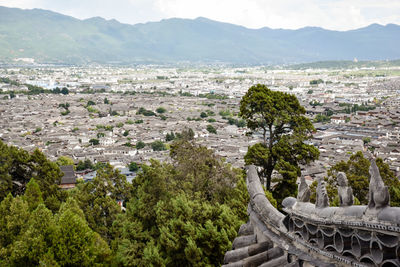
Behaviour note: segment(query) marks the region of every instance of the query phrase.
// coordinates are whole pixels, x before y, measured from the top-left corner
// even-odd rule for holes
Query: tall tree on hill
[[[299,164],[306,164],[320,157],[318,149],[311,145],[305,143],[305,141],[311,138],[314,128],[310,120],[304,116],[305,110],[294,95],[268,89],[265,85],[258,84],[249,88],[248,92],[244,95],[240,103],[240,116],[247,121],[247,127],[255,133],[262,133],[262,142],[249,147],[248,151],[245,157],[246,164],[253,164],[262,168],[259,174],[262,181],[266,186],[267,190],[271,190],[271,184],[272,174],[274,170],[278,171],[282,177],[281,181],[292,184],[295,183],[296,179],[300,174]],[[293,187],[295,191],[297,187]]]

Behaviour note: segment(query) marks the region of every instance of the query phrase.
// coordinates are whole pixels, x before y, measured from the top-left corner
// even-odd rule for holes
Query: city
[[[31,151],[37,147],[53,160],[61,156],[69,156],[76,164],[89,158],[93,163],[107,162],[116,167],[123,168],[131,162],[148,163],[150,158],[166,161],[168,150],[154,151],[150,145],[158,140],[167,143],[166,134],[177,133],[189,128],[194,131],[196,140],[210,148],[236,167],[244,167],[243,159],[249,145],[258,141],[257,134],[249,135],[238,109],[240,100],[249,87],[256,84],[266,84],[270,89],[295,94],[305,108],[308,116],[314,123],[316,130],[311,141],[321,151],[320,159],[304,169],[309,180],[326,176],[326,170],[341,160],[346,160],[351,153],[368,150],[384,159],[398,175],[400,170],[400,145],[397,141],[400,133],[400,110],[397,106],[400,102],[400,68],[331,70],[323,69],[291,70],[270,70],[264,67],[228,68],[205,67],[200,69],[154,68],[146,67],[139,68],[78,68],[16,68],[2,69],[0,75],[6,79],[0,85],[1,92],[0,109],[2,120],[0,136],[6,143]],[[30,94],[27,84],[50,90],[58,88],[68,88],[68,94]],[[143,142],[146,146],[140,149],[136,148],[137,142]],[[152,112],[147,114],[139,113],[141,107]],[[216,133],[206,130],[209,124],[215,129]],[[94,139],[99,141],[96,145],[89,142]],[[11,92],[17,92],[11,100]]]

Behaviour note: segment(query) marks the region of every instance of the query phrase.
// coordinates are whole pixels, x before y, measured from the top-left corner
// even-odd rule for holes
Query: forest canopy
[[[242,170],[233,168],[227,164],[211,150],[186,139],[180,139],[172,143],[170,153],[172,163],[161,163],[152,159],[149,165],[143,164],[132,184],[127,182],[126,177],[108,165],[98,169],[96,177],[90,182],[79,181],[74,189],[65,191],[57,188],[62,174],[56,163],[49,161],[38,149],[31,153],[0,142],[0,175],[1,189],[0,218],[0,266],[83,266],[106,265],[129,266],[186,266],[190,265],[203,266],[210,265],[217,266],[221,264],[225,252],[231,248],[231,243],[237,233],[239,226],[247,220],[246,210],[248,197]],[[116,201],[123,201],[124,205],[123,210]]]

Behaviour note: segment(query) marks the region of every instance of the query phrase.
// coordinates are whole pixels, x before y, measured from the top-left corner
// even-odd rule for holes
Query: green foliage
[[[106,98],[104,98],[104,104],[110,104],[109,100]]]
[[[61,90],[61,94],[65,95],[69,94],[69,90],[65,87],[64,86]]]
[[[320,114],[317,114],[314,120],[314,122],[320,123],[318,122],[320,122],[324,123],[332,121],[330,120],[332,119],[328,116]]]
[[[135,124],[139,124],[143,123],[143,120],[139,119],[141,120],[137,120],[136,119]]]
[[[208,117],[207,113],[205,112],[201,112],[200,116],[201,118],[205,118]]]
[[[157,113],[162,114],[166,112],[167,110],[163,107],[158,107],[156,110]]]
[[[232,114],[230,110],[221,110],[220,112],[219,110],[219,115],[222,117],[227,117],[232,116]]]
[[[0,219],[0,240],[1,252],[0,264],[3,266],[36,266],[47,263],[53,266],[92,265],[98,263],[106,263],[110,261],[111,252],[107,245],[98,234],[92,231],[88,226],[84,218],[83,213],[72,199],[68,200],[55,215],[42,204],[39,204],[35,209],[30,211],[27,202],[32,198],[30,197],[26,200],[19,197],[14,198],[10,195],[0,203],[0,213],[5,216]]]
[[[156,115],[153,111],[145,109],[146,108],[141,107],[137,112],[137,115],[140,115],[141,114],[145,116],[156,116]]]
[[[337,173],[342,172],[346,173],[349,185],[353,190],[353,195],[358,202],[364,205],[368,204],[369,181],[370,177],[369,172],[370,163],[368,159],[366,159],[361,151],[359,151],[351,156],[347,162],[341,161],[336,164],[330,169],[328,171],[328,177],[325,177],[327,191],[330,203],[338,204],[337,199]],[[388,186],[391,197],[391,206],[400,206],[400,195],[398,194],[400,191],[400,182],[395,175],[390,169],[388,164],[384,163],[381,158],[377,158],[376,163],[379,169],[382,179],[386,186]],[[312,194],[310,200],[315,201],[315,191],[317,183],[316,180],[311,187]]]
[[[61,265],[74,266],[82,265],[87,266],[95,264],[97,262],[99,263],[103,260],[107,261],[111,253],[106,242],[96,233],[89,227],[83,215],[83,212],[79,208],[73,199],[69,199],[60,210],[60,212],[56,219],[57,227],[58,228],[55,234],[54,240],[57,245],[54,249],[54,256]]]
[[[96,105],[96,103],[94,101],[90,100],[89,100],[86,105],[86,107],[93,106],[91,105]]]
[[[87,106],[87,108],[88,112],[93,113],[98,113],[99,111],[93,107],[91,106]]]
[[[135,172],[139,170],[139,166],[136,162],[132,162],[127,166],[129,167],[129,171]]]
[[[169,142],[175,140],[176,137],[173,131],[170,131],[172,132],[166,134],[166,139],[165,137],[166,142]]]
[[[167,149],[165,145],[162,141],[158,140],[159,141],[153,141],[155,142],[151,143],[151,147],[153,151],[162,151]]]
[[[89,143],[92,145],[99,145],[99,140],[94,138],[93,138],[89,140]]]
[[[211,118],[207,120],[207,122],[212,123],[216,122],[217,121],[213,118]]]
[[[235,125],[240,128],[242,128],[246,126],[246,121],[242,119],[238,120],[239,119],[235,119],[232,117],[228,117],[230,118],[227,118],[229,124],[231,125]]]
[[[200,262],[206,265],[216,264],[222,261],[226,250],[230,249],[231,245],[230,241],[236,234],[235,232],[238,226],[238,219],[235,220],[232,212],[227,206],[218,204],[212,205],[210,203],[197,200],[188,199],[184,194],[176,196],[167,202],[160,201],[157,205],[156,213],[157,219],[157,224],[160,230],[159,243],[161,255],[165,254],[165,260],[167,265],[183,266],[200,264]]]
[[[162,163],[151,159],[151,166],[143,165],[142,170],[133,182],[133,193],[131,201],[127,205],[126,213],[119,217],[114,225],[123,228],[119,233],[116,259],[118,264],[123,265],[148,266],[166,266],[221,265],[225,251],[231,247],[231,241],[235,236],[239,226],[247,217],[246,208],[248,196],[241,170],[235,170],[221,161],[213,152],[205,147],[199,146],[184,140],[178,140],[171,147],[171,156],[174,164]]]
[[[317,85],[325,82],[321,79],[315,79],[317,80],[312,80],[308,83],[311,85]]]
[[[193,129],[189,128],[188,128],[184,130],[180,133],[175,133],[175,139],[188,140],[186,141],[194,140],[195,133],[194,133]]]
[[[312,101],[310,101],[309,104],[314,107],[317,106],[323,106],[323,104],[318,101],[314,100]]]
[[[246,164],[254,164],[262,168],[259,173],[262,183],[266,185],[266,190],[271,191],[272,172],[275,170],[280,174],[276,188],[272,191],[274,196],[278,201],[284,198],[287,194],[295,192],[295,183],[296,179],[300,174],[300,169],[299,164],[306,164],[318,158],[319,154],[318,149],[311,145],[305,144],[304,141],[310,139],[315,129],[309,119],[305,117],[305,110],[299,103],[296,97],[293,95],[276,91],[272,91],[265,86],[259,84],[249,88],[248,92],[243,97],[240,104],[240,113],[242,118],[246,120],[248,129],[256,132],[260,131],[263,137],[262,142],[249,147],[248,151],[245,157]]]
[[[117,203],[117,200],[129,200],[131,192],[131,184],[127,183],[126,176],[120,174],[118,170],[114,170],[111,165],[107,165],[97,170],[97,174],[93,181],[89,183],[84,183],[78,184],[77,189],[73,193],[73,195],[82,210],[91,229],[100,234],[102,238],[110,242],[112,238],[112,225],[118,214],[122,213],[120,208]]]
[[[91,159],[86,159],[83,161],[79,161],[77,165],[76,170],[80,171],[90,169],[94,169],[93,163],[89,160]]]
[[[76,188],[66,191],[67,197],[58,198],[58,185],[53,181],[56,191],[49,185],[44,186],[50,177],[56,177],[53,167],[58,168],[55,163],[47,162],[40,152],[30,153],[0,144],[1,160],[6,164],[0,165],[1,179],[5,177],[5,170],[11,176],[8,165],[14,163],[7,157],[11,153],[17,153],[19,162],[15,166],[26,170],[27,166],[22,157],[26,156],[31,161],[40,164],[26,177],[33,177],[26,185],[25,195],[14,197],[9,193],[0,204],[0,266],[163,266],[218,265],[222,264],[224,254],[230,247],[240,225],[247,220],[246,206],[249,200],[244,179],[244,172],[225,163],[211,150],[188,141],[195,134],[190,129],[182,132],[180,138],[172,144],[170,164],[151,160],[149,165],[143,165],[132,185],[126,181],[126,177],[109,165],[100,164],[95,166],[88,160],[78,162],[78,169],[96,168],[97,176],[90,182],[78,182]],[[124,202],[125,213],[116,202],[120,200]],[[132,162],[129,167],[137,171],[137,164]],[[58,206],[48,201],[54,197],[58,202]],[[47,208],[47,202],[51,203],[52,210]]]
[[[207,110],[207,112],[206,110],[207,116],[215,116],[215,112],[211,110]]]
[[[65,116],[69,114],[71,112],[68,110],[64,110],[66,111],[62,111],[59,113],[63,116]]]
[[[37,207],[39,204],[43,204],[42,192],[39,190],[41,189],[33,177],[28,183],[24,194],[24,199],[28,204],[30,212],[31,211],[32,211],[37,208]]]
[[[129,134],[129,130],[125,130],[123,133],[123,136],[127,137]]]
[[[110,110],[110,115],[113,116],[119,116],[120,115],[117,111],[113,110]]]
[[[138,141],[136,144],[136,149],[141,149],[145,147],[147,145],[142,141]]]
[[[53,211],[58,208],[63,195],[62,193],[58,191],[58,183],[61,181],[62,173],[57,165],[47,159],[43,153],[38,150],[34,150],[31,154],[21,149],[19,149],[13,146],[8,146],[0,141],[0,169],[0,201],[9,193],[16,195],[22,195],[27,184],[33,177],[40,188],[44,200],[47,207],[52,209]]]
[[[67,156],[61,156],[57,159],[56,164],[59,166],[63,166],[74,165],[74,163],[73,159]]]
[[[217,131],[210,123],[206,128],[208,132],[215,134],[217,134]]]
[[[371,142],[371,138],[369,137],[365,137],[361,140],[363,140],[363,144],[365,145]]]

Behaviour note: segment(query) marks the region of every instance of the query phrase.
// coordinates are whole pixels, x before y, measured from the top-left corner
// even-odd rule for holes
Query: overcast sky
[[[124,23],[134,24],[174,17],[185,18],[195,18],[200,16],[219,21],[242,25],[249,28],[259,28],[263,27],[295,29],[307,26],[319,26],[327,29],[340,30],[345,30],[363,27],[373,23],[386,24],[391,23],[400,24],[400,0],[0,0],[0,6],[16,7],[29,9],[34,8],[47,9],[82,19],[98,16],[108,19],[115,19]]]

